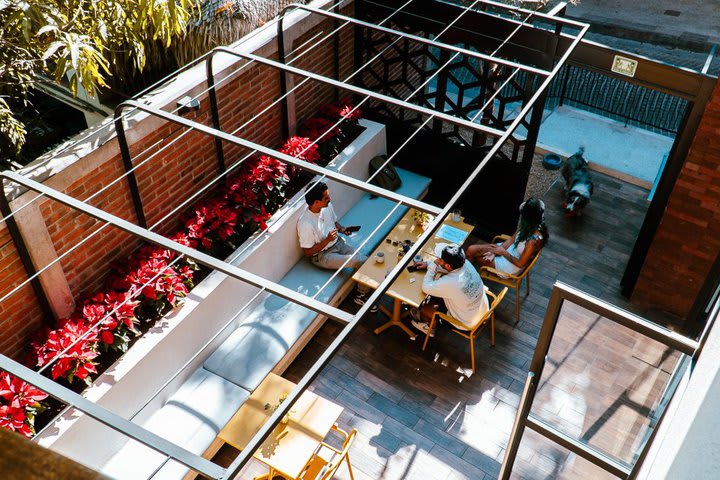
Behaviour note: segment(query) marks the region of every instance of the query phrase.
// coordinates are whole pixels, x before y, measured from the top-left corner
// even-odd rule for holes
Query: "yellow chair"
[[[438,311],[434,313],[423,345],[424,351],[429,339],[429,332],[435,328],[438,317],[449,323],[452,328],[451,331],[469,340],[470,342],[471,362],[473,374],[476,371],[474,341],[489,320],[491,335],[491,346],[495,345],[494,316],[494,311],[503,299],[508,289],[506,286],[500,293],[495,294],[485,287],[486,293],[492,298],[492,302],[488,311],[481,315],[476,324],[470,329],[463,323],[449,315]]]
[[[341,451],[322,441],[318,450],[310,460],[298,479],[299,480],[329,480],[334,476],[344,459],[347,463],[350,479],[354,480],[351,464],[349,457],[349,450],[357,433],[357,429],[353,429],[348,433],[341,429],[335,424],[332,429],[344,437],[343,445]]]
[[[503,272],[491,267],[481,267],[480,272],[481,277],[499,284],[516,290],[516,326],[519,321],[520,307],[520,289],[523,279],[526,279],[526,297],[530,292],[530,271],[538,259],[542,250],[541,248],[531,261],[522,271],[517,274],[513,275]],[[500,243],[512,238],[508,235],[500,235],[493,238],[493,243]]]

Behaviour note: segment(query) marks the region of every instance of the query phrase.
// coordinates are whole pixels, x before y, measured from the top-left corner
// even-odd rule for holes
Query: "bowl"
[[[544,156],[542,164],[544,168],[548,170],[556,170],[560,168],[563,163],[562,158],[557,154],[553,153],[549,153]]]

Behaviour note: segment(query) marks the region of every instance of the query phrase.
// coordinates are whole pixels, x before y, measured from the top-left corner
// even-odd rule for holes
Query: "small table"
[[[388,272],[396,266],[399,260],[398,253],[398,246],[392,246],[386,239],[408,240],[415,242],[425,231],[413,221],[414,209],[409,209],[380,245],[375,249],[370,257],[353,275],[353,280],[371,288],[376,289],[385,278]],[[417,308],[427,295],[422,291],[423,272],[410,273],[405,269],[385,293],[394,299],[392,313],[381,305],[380,309],[391,319],[373,331],[378,335],[391,326],[399,327],[414,340],[417,334],[401,322],[401,306],[403,302]],[[429,239],[423,247],[421,254],[424,260],[433,261],[432,254],[437,243],[463,243],[474,227],[465,223],[463,217],[457,222],[453,222],[450,216],[442,224],[453,228],[454,232],[461,236],[451,239],[446,239],[438,236],[443,227],[440,227],[433,238]],[[385,263],[376,263],[375,254],[382,251],[385,255]]]
[[[275,429],[254,453],[254,457],[267,465],[270,470],[268,478],[272,478],[274,472],[280,473],[288,478],[295,479],[299,476],[319,445],[326,436],[343,411],[342,407],[309,391],[305,391],[292,408],[289,422],[285,424],[281,423]],[[280,376],[270,373],[218,434],[217,439],[238,449],[242,450],[268,419],[273,412],[264,408],[267,403],[276,404],[281,396],[290,393],[296,385]]]

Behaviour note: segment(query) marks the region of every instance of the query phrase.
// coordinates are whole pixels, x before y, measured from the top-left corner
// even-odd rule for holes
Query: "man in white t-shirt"
[[[418,270],[426,269],[422,288],[425,293],[442,301],[439,302],[428,301],[420,309],[418,318],[412,321],[413,325],[426,334],[432,317],[436,310],[444,311],[466,325],[470,330],[489,309],[489,304],[480,275],[470,262],[466,261],[462,248],[457,245],[440,243],[435,247],[435,261],[430,263],[424,262],[416,264]],[[431,331],[430,336],[435,334]]]
[[[307,208],[298,219],[297,228],[299,242],[304,254],[308,257],[314,265],[325,269],[336,270],[344,266],[357,269],[367,260],[367,256],[355,251],[339,234],[350,235],[350,231],[339,223],[333,207],[327,185],[323,181],[310,185],[306,192],[305,197]],[[362,305],[365,301],[366,295],[363,290],[355,298],[355,303]],[[373,306],[371,311],[377,311],[377,307]]]

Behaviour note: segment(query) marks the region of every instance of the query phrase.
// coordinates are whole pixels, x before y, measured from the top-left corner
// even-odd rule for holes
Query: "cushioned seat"
[[[250,395],[248,391],[200,367],[183,384],[161,409],[154,413],[142,426],[148,430],[196,454],[202,454],[213,441],[220,430]],[[113,478],[138,480],[148,478],[165,460],[165,456],[138,442],[131,440],[103,467],[103,473]],[[169,461],[152,479],[171,478],[180,478],[188,471],[186,467],[174,461]]]
[[[252,392],[295,343],[317,316],[315,312],[270,294],[204,363],[204,368]],[[352,271],[346,268],[330,280],[333,272],[316,267],[303,257],[285,276],[280,283],[297,292],[311,296],[317,294],[316,300],[327,303],[351,277]],[[350,245],[360,245],[394,206],[394,202],[379,197],[375,198],[365,195],[341,219],[342,225],[363,225],[362,229],[349,238]],[[423,196],[432,180],[402,169],[397,169],[403,181],[398,193],[415,198]],[[408,208],[403,207],[396,210],[361,250],[367,256],[400,219]]]
[[[352,236],[350,241],[351,245],[360,245],[372,232],[374,228],[392,209],[396,205],[393,201],[379,197],[371,198],[370,194],[365,194],[340,220],[341,225],[361,225],[363,228]],[[412,198],[423,198],[431,182],[431,179],[400,168],[395,168],[403,182],[396,193]],[[369,242],[361,248],[361,252],[366,255],[370,254],[400,220],[407,210],[407,207],[402,206],[395,211],[380,227],[372,236]]]
[[[302,335],[317,316],[316,312],[273,295],[268,295],[243,322],[213,353],[204,363],[204,368],[252,392]],[[329,280],[332,272],[317,268],[306,259],[301,259],[282,280],[281,284],[298,292],[308,295],[315,295],[322,285]],[[346,269],[328,283],[316,297],[319,301],[328,302],[332,297],[351,276],[351,270]]]

